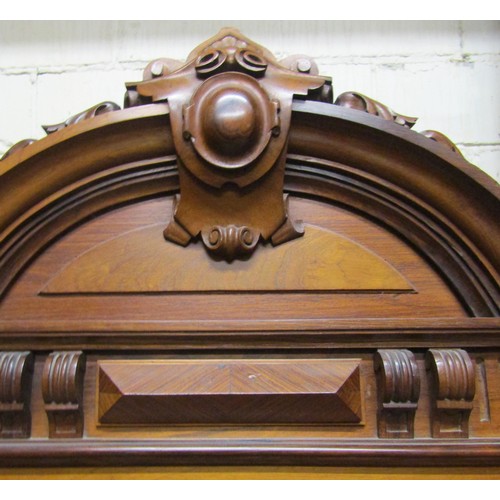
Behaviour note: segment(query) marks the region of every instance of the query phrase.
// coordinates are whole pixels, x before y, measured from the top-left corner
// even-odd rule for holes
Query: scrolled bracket
[[[30,409],[32,376],[33,372],[33,356],[31,352],[0,352],[0,438],[7,438],[11,439],[24,438],[29,438],[31,430],[31,413]]]
[[[50,354],[45,362],[42,379],[42,392],[49,423],[49,438],[74,438],[81,437],[83,433],[83,377],[85,369],[85,355],[80,351],[73,351],[69,352],[54,352]]]
[[[469,438],[469,417],[473,407],[473,401],[475,394],[475,372],[473,362],[467,352],[462,349],[430,349],[426,356],[426,367],[430,375],[431,397],[432,404],[431,409],[432,434],[433,438]]]
[[[377,377],[378,407],[377,417],[378,425],[378,437],[383,438],[414,438],[414,421],[420,393],[420,376],[414,354],[408,350],[378,350],[374,359],[374,366]]]
[[[259,240],[259,236],[249,228],[245,226],[241,227],[230,225],[228,226],[215,226],[205,233],[202,233],[202,238],[205,245],[208,250],[229,262],[233,261],[236,258],[241,258],[252,253]]]

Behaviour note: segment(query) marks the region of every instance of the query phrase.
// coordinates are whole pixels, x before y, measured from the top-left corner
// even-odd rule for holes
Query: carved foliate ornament
[[[309,96],[320,100],[329,95],[329,79],[299,69],[287,62],[286,67],[279,64],[270,52],[231,29],[224,29],[217,35],[195,49],[183,65],[167,60],[161,59],[148,65],[144,82],[128,84],[127,104],[132,105],[147,102],[167,101],[170,108],[170,123],[178,159],[180,194],[176,201],[174,216],[164,233],[166,239],[185,246],[194,239],[200,238],[211,253],[229,261],[250,254],[261,240],[278,244],[301,235],[301,229],[288,218],[283,192],[285,160],[293,96]],[[278,231],[281,237],[272,239]]]

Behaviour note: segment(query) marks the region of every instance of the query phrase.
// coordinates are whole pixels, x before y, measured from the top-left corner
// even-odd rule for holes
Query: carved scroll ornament
[[[469,417],[473,407],[473,401],[475,394],[475,373],[473,363],[468,353],[462,349],[429,349],[426,358],[426,366],[431,376],[432,391],[431,395],[432,399],[431,417],[432,421],[432,436],[436,438],[467,438],[469,434]]]
[[[200,238],[209,252],[228,261],[249,255],[261,240],[278,244],[302,234],[299,226],[289,222],[283,192],[285,160],[293,97],[313,93],[319,100],[328,95],[328,80],[324,77],[316,76],[311,63],[307,64],[308,59],[302,58],[296,69],[294,61],[286,60],[287,67],[280,65],[268,51],[241,35],[238,31],[225,29],[193,51],[183,66],[167,60],[159,60],[151,64],[145,73],[146,81],[126,85],[129,90],[127,100],[128,105],[167,100],[170,108],[170,119],[178,160],[180,191],[173,218],[164,233],[166,239],[181,245],[188,245],[192,240]],[[272,239],[277,232],[281,236]]]
[[[83,432],[83,376],[85,369],[85,355],[80,351],[54,352],[49,355],[45,363],[42,380],[42,392],[49,423],[49,438],[74,438],[81,437]]]
[[[379,402],[378,415],[378,435],[382,438],[414,438],[414,420],[420,393],[420,378],[414,354],[410,350],[402,349],[400,350],[378,350],[375,356],[374,364],[377,375],[378,398]]]
[[[0,438],[29,438],[31,429],[31,413],[30,409],[31,395],[31,388],[33,369],[33,354],[30,352],[0,352]]]

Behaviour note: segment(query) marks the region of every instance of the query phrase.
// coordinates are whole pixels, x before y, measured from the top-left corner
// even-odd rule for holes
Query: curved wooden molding
[[[472,411],[475,392],[475,372],[473,363],[467,352],[462,349],[429,349],[426,358],[426,366],[431,374],[432,397],[432,436],[436,438],[467,438],[469,434],[468,425],[470,412]]]
[[[102,361],[98,363],[99,390],[98,403],[98,418],[100,424],[126,424],[130,425],[151,424],[272,424],[341,423],[360,424],[362,417],[359,365],[361,360],[294,360],[290,359],[250,360],[219,359],[215,360],[150,360]]]
[[[33,365],[33,356],[31,352],[0,352],[0,438],[9,438],[13,439],[30,437],[31,425],[31,413],[30,408]]]
[[[77,465],[89,467],[96,466],[119,466],[184,465],[202,466],[213,465],[235,466],[235,464],[273,466],[283,465],[350,466],[355,467],[368,466],[401,467],[403,462],[405,467],[421,466],[428,470],[432,467],[455,466],[498,466],[500,462],[500,441],[496,439],[472,439],[464,441],[422,439],[398,442],[375,439],[297,438],[269,439],[260,440],[235,438],[197,440],[191,439],[96,439],[70,440],[55,443],[51,440],[37,440],[12,442],[0,452],[0,465],[4,467],[25,466],[52,466],[65,467]]]
[[[500,316],[499,270],[500,262],[497,244],[500,234],[496,215],[500,209],[500,185],[478,169],[471,169],[460,156],[419,134],[394,124],[369,115],[357,113],[360,121],[352,121],[354,111],[340,107],[334,107],[318,102],[296,103],[295,109],[300,115],[291,131],[289,156],[300,156],[297,175],[309,180],[315,165],[325,167],[324,186],[320,187],[315,182],[305,191],[310,195],[317,195],[335,187],[337,201],[352,204],[354,198],[369,196],[374,215],[385,224],[396,222],[397,231],[415,244],[438,269],[449,268],[444,275],[473,316]],[[371,182],[378,183],[381,179],[390,184],[385,192],[372,198]],[[361,121],[371,124],[373,135],[369,138],[371,154],[366,151],[367,137],[360,129]],[[345,172],[340,165],[356,165],[363,164],[362,172],[349,169]],[[391,130],[391,145],[381,145]],[[470,194],[478,188],[483,193],[472,199]],[[366,179],[366,184],[357,189],[360,178]],[[482,215],[479,225],[472,212]],[[476,207],[477,211],[463,210],[463,206]],[[428,171],[429,161],[434,164],[436,170]],[[309,168],[302,174],[298,171],[306,164]],[[408,203],[402,211],[401,203],[403,199]],[[455,262],[454,271],[448,267],[451,262]],[[293,183],[287,187],[293,193]],[[397,214],[391,211],[390,206],[395,207]],[[408,145],[410,135],[413,146]],[[347,184],[347,193],[342,193]]]
[[[307,226],[305,236],[275,248],[268,246],[259,248],[251,259],[230,264],[223,261],[216,262],[208,259],[202,246],[198,244],[184,249],[176,245],[166,244],[161,237],[161,227],[156,225],[124,234],[92,248],[75,259],[49,282],[41,293],[51,294],[193,292],[212,291],[313,291],[372,292],[391,291],[397,293],[414,292],[412,285],[395,269],[387,262],[364,247],[338,234],[312,226]]]
[[[293,194],[311,196],[329,203],[341,203],[380,221],[412,243],[438,268],[473,316],[499,315],[498,276],[499,260],[495,243],[500,238],[496,215],[500,190],[493,180],[464,160],[417,133],[367,114],[318,102],[295,102],[288,149],[290,151],[284,188]],[[0,268],[0,295],[4,293],[32,256],[58,235],[99,211],[135,201],[147,196],[176,192],[179,185],[174,160],[164,156],[174,152],[171,134],[164,128],[169,114],[167,104],[154,104],[108,113],[82,122],[50,135],[0,163],[0,193],[5,209],[0,214]],[[461,206],[475,207],[474,211],[461,209]],[[477,213],[481,213],[481,224],[477,224]],[[52,174],[48,179],[44,173],[49,170]],[[113,143],[123,144],[117,150]],[[59,161],[52,161],[55,153]]]
[[[42,392],[49,423],[49,438],[74,438],[81,437],[83,433],[83,377],[85,369],[85,355],[80,351],[69,351],[65,352],[54,352],[49,355],[45,363],[42,378]]]
[[[420,394],[420,376],[414,354],[410,350],[402,349],[400,350],[378,350],[374,359],[374,365],[377,376],[378,404],[378,437],[383,438],[414,438],[414,420]]]

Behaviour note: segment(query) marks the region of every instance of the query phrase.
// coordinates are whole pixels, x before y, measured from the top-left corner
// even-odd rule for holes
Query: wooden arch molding
[[[296,102],[293,111],[285,178],[285,191],[347,206],[380,221],[409,241],[432,262],[458,295],[473,316],[498,316],[498,253],[495,236],[498,232],[496,213],[498,186],[484,174],[446,147],[410,130],[357,111],[317,102]],[[72,126],[35,143],[0,162],[2,181],[0,189],[4,207],[1,216],[2,245],[0,263],[3,270],[0,280],[0,294],[4,292],[30,259],[59,234],[101,211],[149,197],[178,192],[179,184],[174,147],[168,121],[169,110],[167,104],[154,104],[109,113]],[[481,224],[477,224],[477,213],[481,213]],[[112,141],[123,145],[115,149]]]

